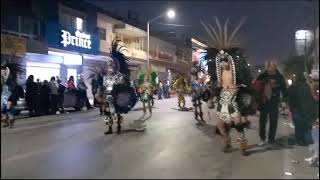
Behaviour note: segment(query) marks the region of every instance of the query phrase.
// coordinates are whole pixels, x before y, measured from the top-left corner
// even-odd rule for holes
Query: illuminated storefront
[[[96,36],[79,30],[68,30],[64,29],[58,24],[52,23],[48,23],[46,30],[46,38],[48,45],[48,50],[47,54],[27,53],[25,57],[26,63],[26,75],[34,75],[35,79],[39,79],[41,81],[45,80],[49,80],[52,76],[56,77],[57,76],[64,82],[66,82],[70,76],[74,76],[76,81],[80,76],[83,72],[83,66],[84,56],[91,55],[91,57],[101,58],[97,55],[99,51],[99,45],[98,40]]]

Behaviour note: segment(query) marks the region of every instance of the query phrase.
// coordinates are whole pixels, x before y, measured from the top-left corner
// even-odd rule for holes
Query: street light
[[[151,23],[164,16],[164,15],[168,15],[166,16],[171,19],[175,17],[175,11],[171,9],[169,9],[166,13],[162,13],[162,14],[152,19],[147,22],[147,68],[149,71],[150,67],[150,23]]]
[[[167,15],[169,18],[174,18],[175,16],[175,11],[171,10],[168,10]]]
[[[307,30],[299,30],[295,32],[295,38],[296,48],[298,55],[304,55],[307,59],[307,48],[311,45],[312,37],[313,35],[311,31]],[[304,64],[305,72],[307,72],[307,63],[305,59]]]

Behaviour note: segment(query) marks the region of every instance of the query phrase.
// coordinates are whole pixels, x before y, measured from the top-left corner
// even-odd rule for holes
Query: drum
[[[256,113],[258,105],[257,107],[257,103],[256,92],[254,89],[252,89],[245,87],[240,87],[237,94],[236,101],[238,105],[239,110],[242,116],[254,115]]]
[[[124,84],[118,84],[114,85],[112,90],[111,93],[114,99],[113,100],[114,105],[115,109],[116,112],[121,114],[122,113],[127,113],[133,108],[137,101],[138,100],[135,92],[134,88]]]

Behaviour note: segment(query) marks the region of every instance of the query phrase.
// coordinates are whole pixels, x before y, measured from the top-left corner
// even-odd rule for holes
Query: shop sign
[[[49,22],[46,26],[46,34],[45,36],[48,43],[48,47],[50,48],[61,49],[63,50],[86,54],[93,54],[95,55],[100,53],[99,49],[100,43],[98,35],[94,32],[85,32],[81,31],[71,28],[65,28],[58,24],[53,22]]]
[[[64,47],[66,47],[70,45],[83,48],[90,49],[91,49],[91,38],[90,34],[87,34],[78,30],[76,30],[75,35],[75,36],[73,35],[69,32],[65,30],[61,30],[62,34],[61,36],[62,38],[61,45],[62,43]]]
[[[10,35],[5,35],[1,34],[1,54],[11,54],[22,55],[26,53],[26,39]]]

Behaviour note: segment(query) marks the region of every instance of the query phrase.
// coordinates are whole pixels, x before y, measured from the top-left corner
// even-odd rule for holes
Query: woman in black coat
[[[27,107],[29,112],[29,116],[32,117],[36,115],[37,109],[36,110],[37,106],[36,101],[37,97],[36,97],[38,93],[37,85],[34,81],[34,76],[32,75],[30,75],[27,80],[26,85],[26,93],[25,98]]]
[[[49,110],[50,104],[50,90],[49,83],[46,79],[43,83],[43,84],[40,89],[40,97],[41,111],[43,114],[47,115],[51,112]]]

